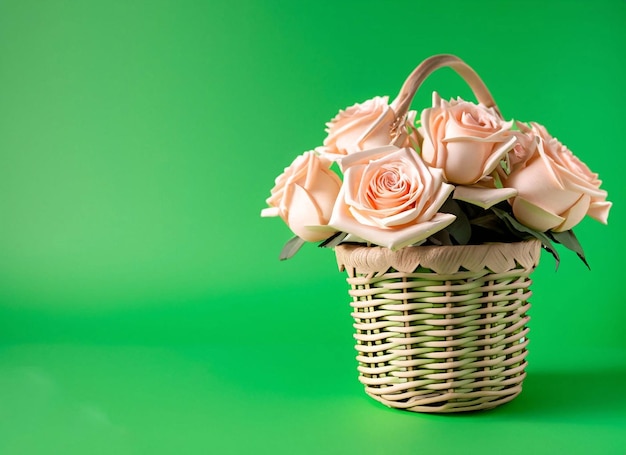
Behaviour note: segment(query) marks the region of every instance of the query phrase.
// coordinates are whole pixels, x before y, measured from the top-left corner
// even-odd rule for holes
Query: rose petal
[[[308,225],[304,227],[309,231],[313,231],[327,234],[324,238],[328,238],[333,233],[337,232],[336,230],[332,228],[327,225]]]
[[[517,190],[513,188],[486,188],[478,185],[472,186],[458,185],[454,191],[453,198],[459,200],[473,204],[483,208],[487,209],[498,203],[509,199],[517,195]]]
[[[590,217],[604,224],[607,224],[608,220],[609,211],[613,203],[606,201],[595,201],[590,204],[590,207],[587,213]]]
[[[571,229],[579,223],[583,219],[587,212],[589,208],[591,198],[588,194],[583,194],[580,198],[570,209],[560,215],[566,220],[562,224],[552,229],[556,232],[560,232],[567,231]]]
[[[358,139],[357,143],[359,150],[363,150],[372,146],[380,146],[389,144],[391,139],[390,130],[390,126],[395,122],[396,118],[395,114],[391,108],[385,107],[382,114],[364,131]]]
[[[384,227],[381,222],[379,217],[373,216],[368,216],[369,214],[364,210],[357,210],[354,205],[350,205],[348,210],[355,220],[364,225],[371,226],[377,226],[382,228]],[[332,221],[332,215],[331,218]]]
[[[607,195],[606,191],[599,188],[584,178],[576,175],[564,168],[558,168],[561,176],[561,181],[566,189],[574,192],[587,194],[595,198],[606,199]],[[596,184],[599,186],[601,181]]]
[[[450,214],[443,214],[439,213],[434,217],[430,221],[409,226],[402,229],[388,229],[365,225],[359,222],[352,217],[346,204],[337,204],[330,221],[329,226],[343,232],[348,232],[374,244],[387,247],[391,249],[398,249],[408,245],[416,243],[427,238],[433,234],[443,229],[452,223],[456,217]],[[342,196],[340,193],[340,201]]]
[[[294,185],[288,188],[293,188],[292,201],[287,217],[286,221],[291,230],[299,237],[306,241],[314,242],[326,239],[331,235],[327,232],[321,232],[308,229],[308,226],[325,224],[319,208],[305,189],[298,185]]]
[[[279,216],[280,212],[279,208],[277,207],[268,207],[270,208],[266,208],[262,209],[261,213],[261,217],[274,217]]]
[[[446,143],[445,147],[447,152],[445,164],[443,168],[446,179],[450,182],[458,184],[472,184],[479,180],[484,176],[483,172],[484,164],[492,152],[494,144],[477,141],[468,141],[458,142],[452,141]]]
[[[323,142],[325,154],[348,155],[369,148],[391,144],[392,139],[391,134],[391,125],[396,121],[396,115],[394,111],[388,104],[388,97],[381,97],[377,96],[360,104],[356,104],[340,111],[327,125],[328,136]],[[399,131],[403,137],[403,141],[406,136],[406,131]]]
[[[371,161],[400,150],[398,147],[390,145],[386,146],[378,147],[358,152],[345,156],[341,157],[338,161],[341,170],[344,174],[348,168],[358,164],[365,165]]]
[[[391,227],[404,225],[409,223],[416,219],[419,214],[418,209],[409,209],[391,216],[380,219],[382,226],[387,227]]]
[[[364,239],[353,234],[347,234],[343,241],[345,242],[360,243],[366,243],[368,242]]]
[[[446,183],[441,183],[437,193],[431,198],[431,203],[424,213],[418,218],[418,221],[427,220],[435,216],[437,212],[452,193],[454,190],[454,186]],[[437,203],[433,202],[437,200]]]
[[[580,193],[568,191],[564,188],[561,180],[555,175],[548,157],[537,156],[536,158],[528,162],[527,166],[512,174],[503,182],[506,187],[518,189],[518,196],[551,213],[562,213],[578,200]]]
[[[515,217],[523,224],[538,231],[544,232],[553,228],[561,224],[565,219],[543,209],[519,196],[514,199],[512,206]]]
[[[483,175],[487,175],[491,174],[505,157],[510,150],[514,147],[517,142],[517,137],[513,137],[501,145],[497,147],[490,157],[485,162],[483,171]]]
[[[334,205],[336,201],[339,190],[342,185],[340,178],[333,172],[327,169],[323,169],[322,171],[316,173],[314,177],[308,176],[306,188],[311,188],[312,190],[308,191],[320,211],[323,221],[327,221],[330,217]]]
[[[437,156],[436,152],[437,148],[435,145],[436,139],[431,132],[434,131],[439,131],[443,128],[435,128],[431,125],[434,116],[435,120],[438,117],[433,115],[433,109],[424,109],[421,114],[421,126],[419,129],[420,134],[423,138],[421,153],[422,158],[428,163],[435,167],[441,167],[441,163],[437,163]]]

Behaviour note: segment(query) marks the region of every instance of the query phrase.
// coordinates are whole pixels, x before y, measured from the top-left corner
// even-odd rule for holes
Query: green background
[[[626,103],[626,2],[620,0],[568,1],[228,1],[0,1],[0,454],[339,453],[515,453],[626,454],[626,299],[624,295],[624,107]],[[511,403],[488,412],[457,416],[415,414],[388,409],[367,397],[358,382],[346,283],[330,252],[308,244],[292,261],[278,262],[277,255],[290,234],[280,220],[258,217],[275,177],[297,155],[322,143],[325,124],[339,109],[381,94],[394,97],[405,78],[422,59],[437,53],[455,53],[476,69],[490,88],[505,116],[542,123],[601,176],[614,204],[608,227],[587,219],[576,229],[592,267],[591,271],[564,249],[559,272],[547,253],[535,274],[528,375],[522,395]],[[412,106],[427,108],[432,91],[472,99],[471,92],[451,70],[440,70],[425,83]]]

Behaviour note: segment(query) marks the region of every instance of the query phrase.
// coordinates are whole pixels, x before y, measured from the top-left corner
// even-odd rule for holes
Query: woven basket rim
[[[435,246],[410,246],[394,251],[384,247],[349,244],[342,244],[335,247],[336,259],[341,272],[350,267],[361,273],[384,273],[391,268],[404,273],[412,273],[420,266],[441,274],[457,273],[462,270],[477,272],[488,269],[495,273],[504,273],[519,267],[530,269],[536,267],[539,261],[541,250],[541,241],[534,239],[507,243],[491,243],[476,245]]]

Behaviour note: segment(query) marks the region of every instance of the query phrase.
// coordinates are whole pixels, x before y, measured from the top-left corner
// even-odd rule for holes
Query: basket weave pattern
[[[418,412],[459,412],[492,408],[512,400],[520,393],[525,374],[527,345],[530,275],[539,260],[540,243],[532,241],[506,244],[442,247],[411,247],[395,252],[382,248],[340,244],[336,249],[339,266],[347,271],[353,310],[359,377],[368,395],[389,406]]]

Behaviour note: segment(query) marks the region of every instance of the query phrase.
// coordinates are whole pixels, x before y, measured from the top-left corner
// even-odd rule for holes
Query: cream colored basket
[[[395,252],[385,248],[343,244],[336,247],[337,260],[341,269],[347,272],[355,324],[360,379],[368,395],[390,407],[419,412],[458,412],[488,409],[510,401],[521,392],[526,366],[530,275],[539,261],[541,242],[533,240],[516,243],[500,243],[479,245],[408,247]]]

